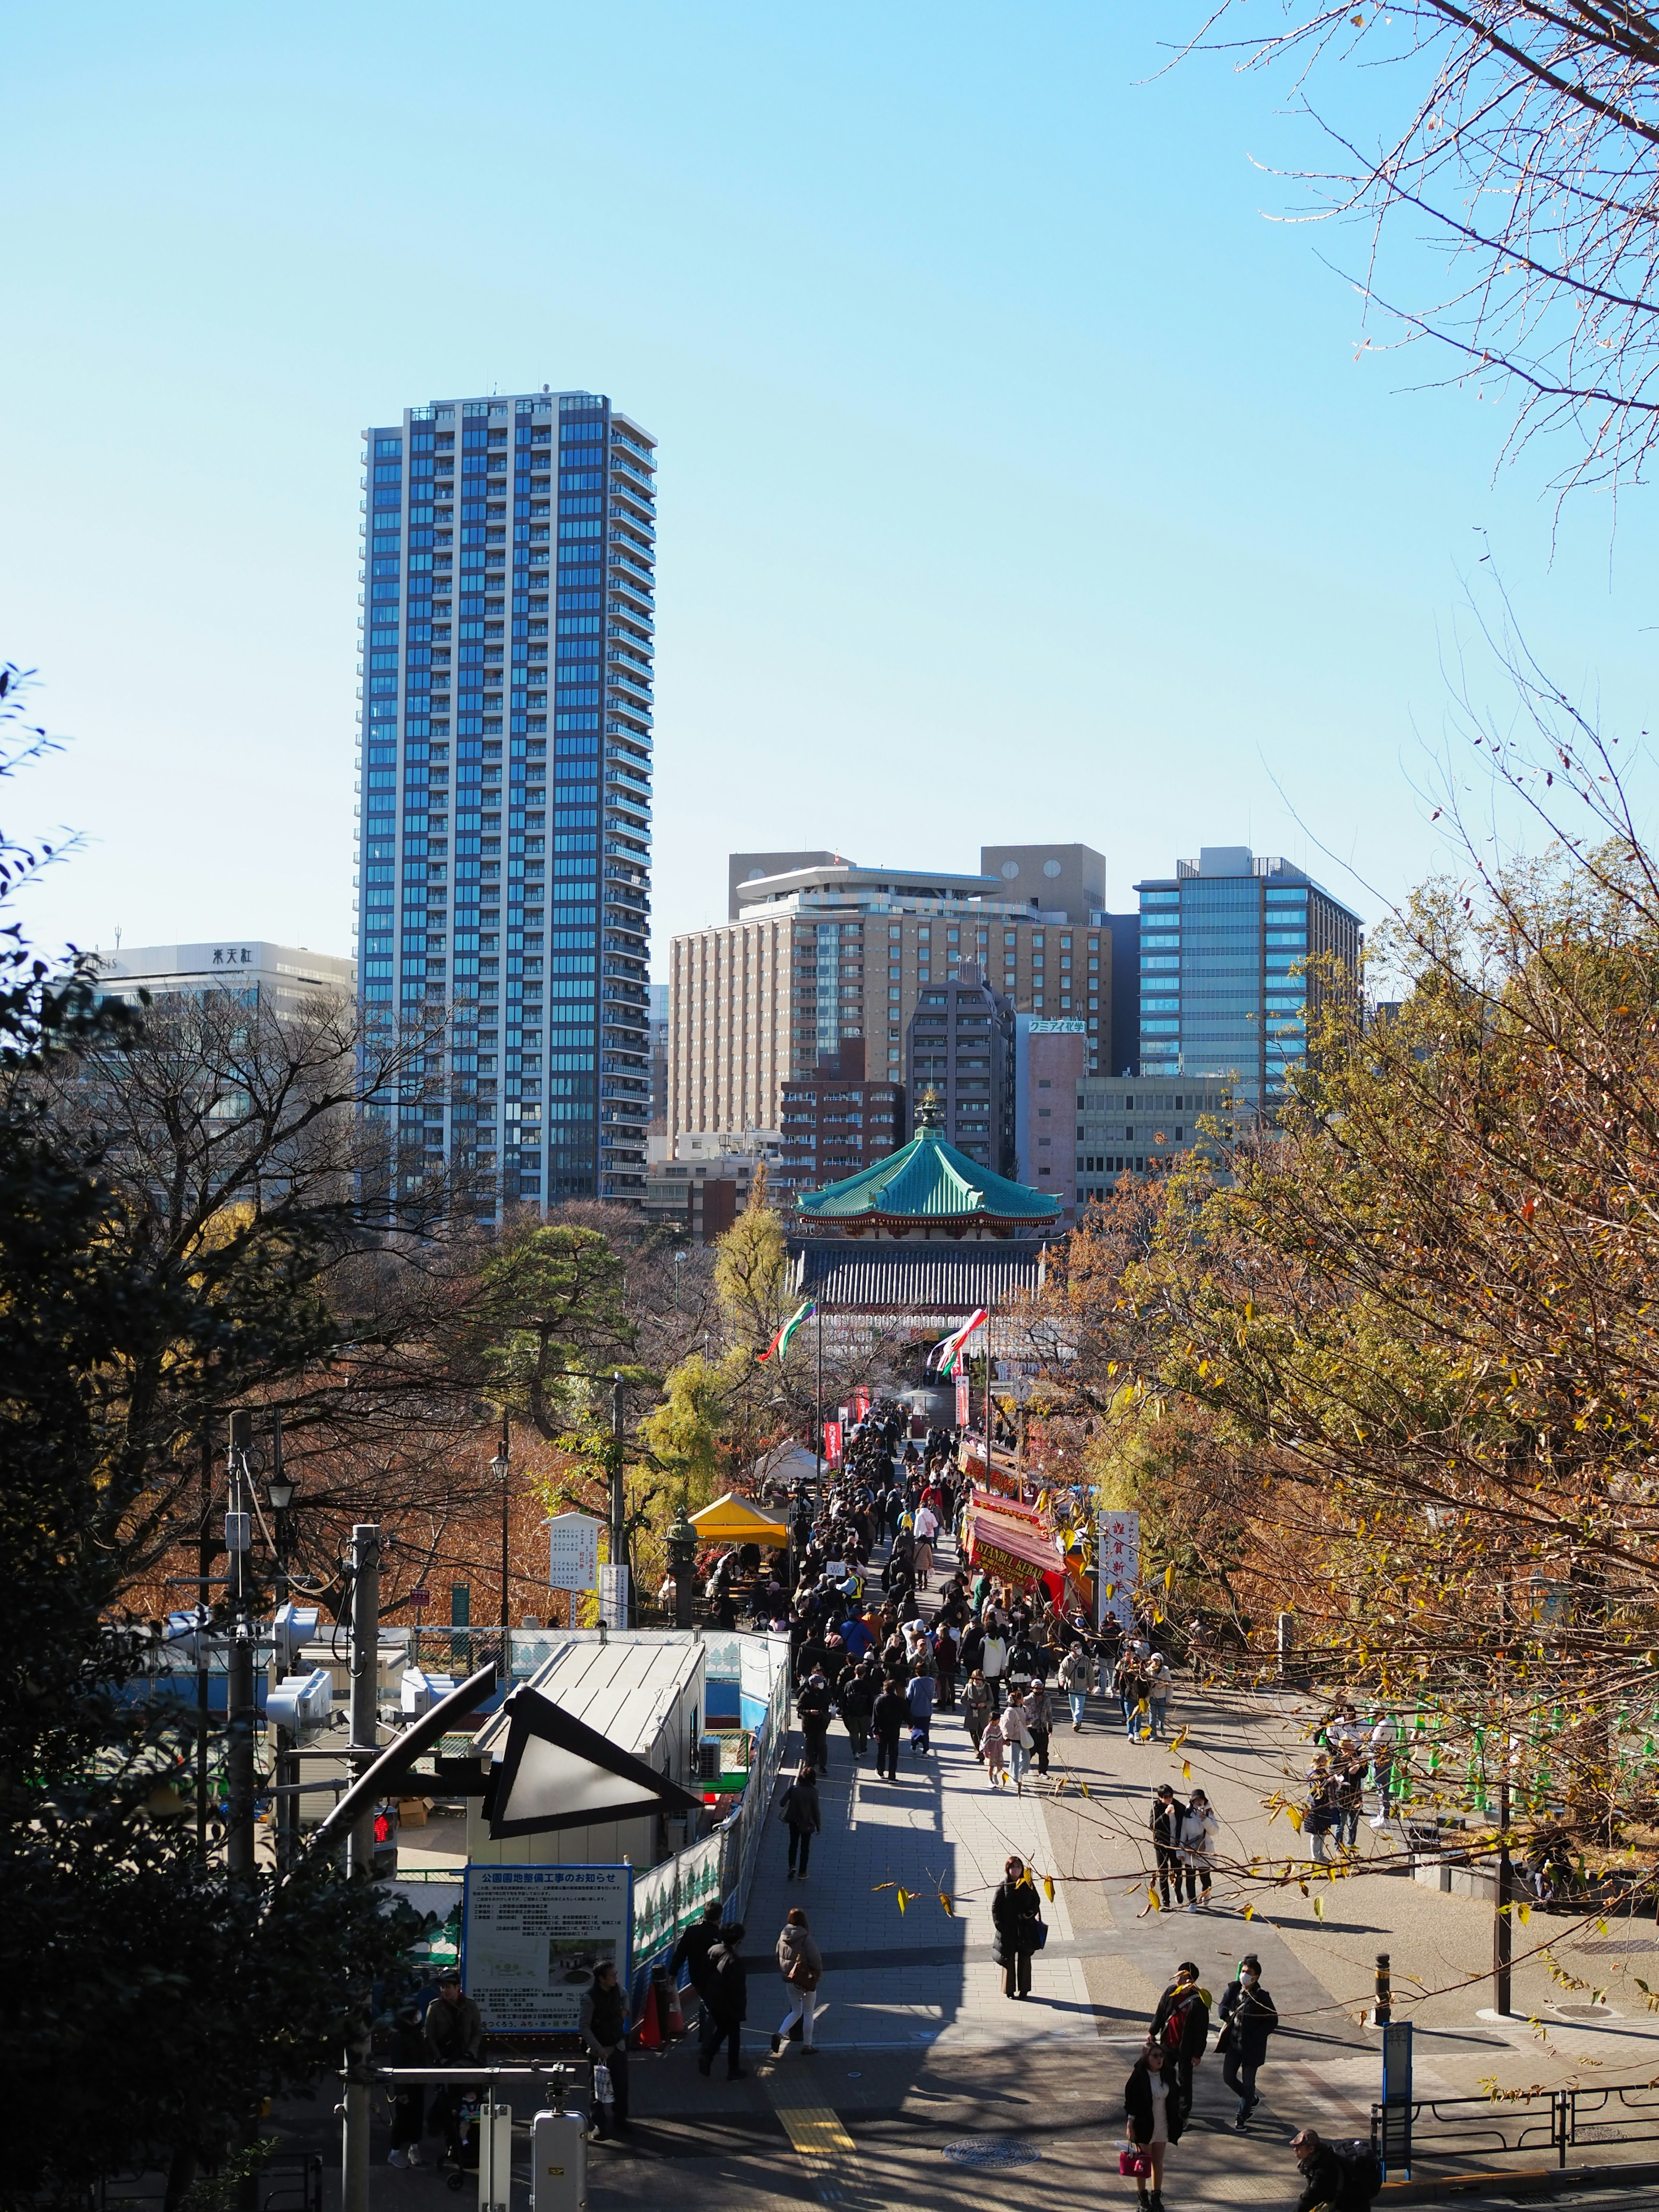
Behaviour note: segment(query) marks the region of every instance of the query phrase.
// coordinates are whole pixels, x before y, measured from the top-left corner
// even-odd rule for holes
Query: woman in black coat
[[[1151,2212],[1164,2212],[1161,2184],[1166,2149],[1179,2140],[1186,2118],[1185,2105],[1162,2045],[1150,2038],[1125,2085],[1124,2105],[1130,2141],[1149,2154],[1151,2192],[1146,2177],[1138,2180],[1139,2203]]]
[[[1034,1884],[1025,1878],[1024,1862],[1012,1856],[1006,1863],[1005,1881],[994,1893],[992,1904],[996,1962],[1003,1967],[1005,1994],[1011,1998],[1024,1998],[1030,1993],[1031,1959],[1039,1942],[1040,1910]]]

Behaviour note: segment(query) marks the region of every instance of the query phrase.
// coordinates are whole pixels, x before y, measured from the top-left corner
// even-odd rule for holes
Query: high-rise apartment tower
[[[503,1201],[642,1197],[652,1081],[647,973],[650,878],[655,546],[655,441],[601,394],[542,392],[433,403],[364,432],[362,708],[360,717],[359,977],[366,1019],[447,1010],[447,1041],[381,1112],[396,1117],[396,1175],[407,1189],[446,1163],[492,1182]]]

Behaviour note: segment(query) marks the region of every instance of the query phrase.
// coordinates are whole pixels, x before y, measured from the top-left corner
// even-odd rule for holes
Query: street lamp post
[[[502,1680],[507,1680],[510,1674],[508,1632],[510,1598],[510,1422],[508,1414],[503,1411],[499,1452],[491,1463],[491,1471],[501,1486],[501,1603]]]
[[[250,1577],[251,1520],[246,1453],[252,1439],[252,1413],[240,1408],[229,1414],[226,1546],[231,1606],[227,1737],[228,1796],[227,1866],[232,1874],[252,1875],[255,1869],[254,1814],[255,1786],[254,1729],[257,1709],[254,1688]]]
[[[683,1494],[676,1519],[667,1533],[668,1559],[675,1585],[675,1626],[687,1631],[694,1626],[695,1571],[697,1532],[689,1520]]]
[[[271,1512],[274,1549],[273,1603],[277,1612],[289,1601],[292,1545],[291,1514],[296,1486],[283,1471],[281,1414],[276,1413],[273,1424],[273,1466],[264,1487]],[[277,1785],[276,1823],[276,1859],[279,1875],[286,1873],[296,1856],[300,1832],[299,1796],[283,1786],[298,1780],[297,1765],[289,1755],[295,1747],[292,1732],[279,1725],[275,1729],[274,1779]],[[272,1691],[279,1685],[282,1661],[274,1636],[268,1685]]]

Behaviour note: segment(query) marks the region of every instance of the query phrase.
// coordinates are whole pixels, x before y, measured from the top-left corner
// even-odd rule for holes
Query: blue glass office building
[[[364,434],[362,687],[359,736],[359,978],[366,1020],[447,1013],[447,1041],[380,1111],[394,1126],[397,1187],[411,1191],[443,1169],[475,1176],[499,1200],[642,1200],[651,1079],[647,955],[650,876],[655,546],[655,441],[602,395],[548,392],[420,405]]]
[[[1360,920],[1291,864],[1279,858],[1254,855],[1248,848],[1207,848],[1194,860],[1178,861],[1175,877],[1139,883],[1139,1073],[1146,1078],[1214,1076],[1233,1078],[1233,1094],[1241,1110],[1270,1116],[1283,1098],[1286,1072],[1306,1055],[1308,1010],[1322,986],[1296,970],[1313,956],[1333,952],[1357,980],[1362,938]]]

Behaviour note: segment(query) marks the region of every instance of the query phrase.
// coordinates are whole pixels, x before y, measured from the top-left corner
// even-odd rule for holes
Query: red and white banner
[[[842,1462],[842,1424],[838,1420],[827,1420],[823,1425],[823,1457],[826,1466],[832,1468],[839,1468]]]
[[[958,1428],[968,1427],[970,1419],[970,1387],[969,1376],[964,1373],[958,1373],[955,1378],[956,1424]]]
[[[853,1417],[854,1423],[860,1423],[868,1417],[871,1402],[871,1392],[867,1387],[860,1386],[852,1393]]]

